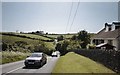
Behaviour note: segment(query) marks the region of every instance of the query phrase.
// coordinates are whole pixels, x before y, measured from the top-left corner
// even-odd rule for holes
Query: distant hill
[[[46,37],[32,34],[25,34],[11,33],[0,33],[0,37],[1,35],[0,40],[1,38],[2,42],[0,45],[3,45],[4,43],[4,48],[5,46],[7,50],[11,50],[16,51],[17,50],[21,51],[22,49],[23,51],[27,50],[25,51],[29,50],[33,50],[36,45],[37,47],[40,43],[42,46],[42,43],[44,47],[48,48],[48,50],[52,50],[56,47],[55,46],[53,43],[54,40],[51,39]],[[53,41],[48,41],[51,40]]]

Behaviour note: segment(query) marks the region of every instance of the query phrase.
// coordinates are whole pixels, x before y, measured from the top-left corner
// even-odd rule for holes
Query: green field
[[[50,34],[46,35],[46,36],[54,38],[58,38],[56,37],[63,35],[65,39],[66,38],[71,38],[74,34]],[[76,35],[77,34],[75,34],[75,35]]]
[[[14,36],[2,35],[2,42],[4,42],[8,44],[12,44],[17,41],[24,41],[30,44],[37,44],[35,45],[39,44],[39,40],[33,40],[31,39],[18,37]]]
[[[33,40],[31,39],[18,37],[14,36],[2,35],[2,42],[9,44],[12,44],[17,41],[23,41],[29,43],[27,44],[37,45],[41,42],[38,40]],[[56,46],[52,43],[54,42],[44,42],[46,46],[50,49],[54,49],[55,47]],[[0,36],[1,36],[1,35],[0,34]]]
[[[20,35],[29,37],[34,38],[45,40],[52,40],[50,39],[49,38],[38,35],[32,34],[17,34],[15,35]]]
[[[54,69],[53,69],[52,73],[115,73],[113,71],[98,63],[90,59],[80,55],[76,54],[72,52],[68,53],[66,55],[59,58]]]

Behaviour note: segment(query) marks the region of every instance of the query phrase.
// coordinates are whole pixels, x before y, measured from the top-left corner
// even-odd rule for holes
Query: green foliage
[[[90,42],[90,35],[86,32],[88,31],[83,30],[79,32],[78,35],[78,39],[82,41],[81,46],[82,48],[86,48],[87,44],[91,43]]]
[[[57,37],[57,39],[58,41],[62,41],[64,39],[63,35],[61,35]]]
[[[0,55],[2,55],[2,60],[0,64],[5,64],[6,63],[13,62],[25,59],[29,54],[30,56],[30,53],[23,53],[19,52],[7,51],[2,51],[4,52],[0,52]]]
[[[59,43],[57,43],[55,48],[56,50],[61,52],[61,44]]]
[[[73,50],[80,49],[81,48],[80,43],[80,41],[72,40],[74,41],[70,41],[68,46],[67,49],[68,50]]]
[[[79,32],[78,31],[78,36],[74,35],[72,36],[71,40],[81,41],[80,44],[81,48],[86,48],[87,46],[90,42],[90,38],[91,34],[90,35],[87,31],[83,30]]]
[[[6,43],[2,43],[2,51],[5,51],[7,48],[7,44]]]
[[[97,47],[93,44],[88,44],[87,47],[89,49],[95,49]]]
[[[44,52],[46,54],[51,55],[54,49],[51,49],[51,50],[43,43],[41,44],[39,44],[35,46],[34,51],[35,52]]]
[[[73,35],[71,39],[72,40],[77,40],[77,36],[75,35]]]
[[[63,55],[72,50],[80,49],[81,48],[80,45],[80,41],[70,40],[72,41],[64,40],[63,42],[57,43],[56,47],[54,48],[57,50],[62,54],[60,55]]]
[[[66,54],[68,45],[69,45],[69,41],[65,41],[67,40],[64,41],[60,43],[57,43],[56,47],[54,48],[62,54],[60,55],[62,55]]]
[[[28,42],[22,41],[17,41],[14,43],[18,46],[23,47],[28,44],[26,43]]]

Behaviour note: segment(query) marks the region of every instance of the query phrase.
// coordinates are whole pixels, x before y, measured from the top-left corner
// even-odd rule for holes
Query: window
[[[120,27],[120,26],[116,26],[115,29],[119,29]]]
[[[104,43],[104,39],[103,41],[101,38],[100,43]]]
[[[113,45],[113,40],[108,40],[108,44]]]
[[[108,31],[111,31],[111,27],[110,28],[109,26]]]

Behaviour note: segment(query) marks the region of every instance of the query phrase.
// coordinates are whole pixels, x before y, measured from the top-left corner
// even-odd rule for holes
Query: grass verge
[[[53,74],[56,73],[116,73],[114,72],[113,71],[98,63],[90,59],[80,55],[76,54],[72,52],[71,52],[69,53],[68,53],[64,56],[60,57],[56,64],[56,65],[52,72]]]
[[[0,60],[0,64],[3,64],[17,61],[25,59],[29,54],[30,56],[30,53],[25,53],[17,52],[13,52],[3,51],[5,52],[0,52],[1,57],[2,55],[2,60]]]

